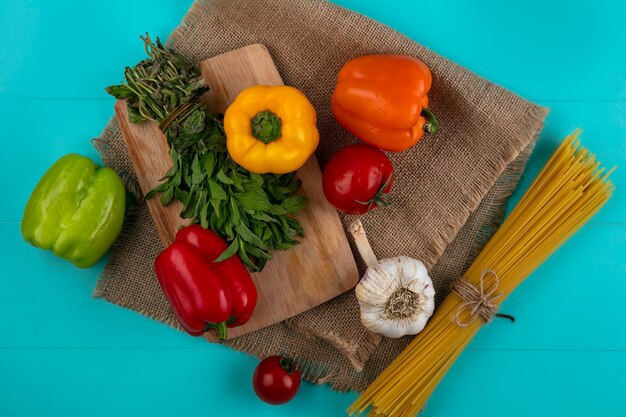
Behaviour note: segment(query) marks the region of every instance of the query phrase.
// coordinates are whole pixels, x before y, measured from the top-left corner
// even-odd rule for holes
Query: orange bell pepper
[[[352,134],[363,141],[383,150],[392,151],[403,151],[416,144],[426,132],[434,135],[438,129],[438,123],[434,115],[428,108],[428,95],[432,81],[432,76],[428,67],[420,60],[412,57],[400,55],[370,55],[356,58],[347,62],[340,71],[332,99],[332,110],[337,120]]]

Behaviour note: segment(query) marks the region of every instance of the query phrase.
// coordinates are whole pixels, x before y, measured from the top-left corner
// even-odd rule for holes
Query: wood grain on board
[[[326,200],[322,192],[321,171],[316,159],[313,155],[304,166],[298,170],[298,176],[302,181],[301,193],[309,199],[308,206],[296,215],[305,230],[305,237],[301,238],[301,244],[287,251],[273,251],[273,259],[269,261],[262,272],[251,274],[260,294],[254,315],[246,325],[229,329],[229,339],[279,322],[316,306],[354,287],[359,278],[356,265],[340,220],[334,208]],[[263,45],[255,44],[208,59],[200,63],[202,74],[211,89],[202,99],[213,112],[224,112],[228,106],[243,89],[255,85],[283,85],[282,80],[267,49]],[[129,122],[125,102],[119,100],[115,107],[120,124],[139,183],[144,193],[155,187],[172,164],[165,138],[154,122],[135,124]],[[178,216],[183,206],[178,202],[173,202],[166,207],[161,206],[158,198],[146,201],[162,241],[166,245],[171,244],[179,227],[186,222]],[[215,340],[211,333],[207,333],[208,340]]]

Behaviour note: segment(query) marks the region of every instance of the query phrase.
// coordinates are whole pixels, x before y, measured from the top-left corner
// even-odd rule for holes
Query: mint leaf
[[[272,255],[267,251],[251,245],[250,245],[246,247],[247,252],[254,257],[260,260],[264,260],[266,261],[272,259]]]
[[[138,111],[130,107],[128,107],[128,111],[129,121],[132,123],[140,123],[146,120]]]
[[[228,248],[213,262],[221,262],[231,257],[236,254],[239,249],[240,246],[238,238],[235,238]]]
[[[204,204],[201,209],[199,217],[200,223],[202,227],[206,229],[209,225],[208,216],[208,210],[209,206],[208,204]]]
[[[210,178],[212,175],[216,165],[216,157],[214,152],[206,152],[205,156],[203,157],[205,174]]]
[[[247,227],[243,223],[239,223],[234,226],[235,230],[240,238],[249,243],[263,249],[267,248],[266,244]]]
[[[188,201],[189,197],[189,192],[186,191],[180,188],[175,188],[174,194],[174,198],[179,201],[184,205],[186,205]]]
[[[296,219],[292,218],[287,218],[287,222],[290,227],[290,229],[300,236],[304,236],[304,230],[301,225]]]
[[[233,170],[229,172],[229,177],[232,182],[232,183],[239,191],[243,191],[243,187],[242,184],[243,180],[241,175],[237,172],[237,171]]]
[[[172,185],[168,182],[167,181],[160,184],[152,190],[147,193],[145,197],[146,200],[151,198],[155,195],[167,191]]]
[[[257,263],[253,262],[248,256],[250,245],[245,242],[240,241],[240,247],[238,251],[238,255],[244,264],[250,271],[255,272],[259,271],[264,267],[266,260],[258,260]]]
[[[261,222],[276,222],[276,220],[272,217],[262,211],[258,211],[250,215],[251,218],[257,220]]]
[[[250,180],[254,183],[261,185],[264,183],[264,179],[263,176],[260,175],[255,173],[250,173]]]
[[[161,205],[166,206],[170,203],[174,196],[174,187],[171,186],[161,193]]]
[[[219,170],[219,171],[216,176],[217,180],[225,184],[227,184],[229,185],[234,183],[233,180],[226,175],[223,170]]]
[[[211,200],[226,200],[229,198],[228,197],[225,191],[215,180],[209,179],[208,182],[210,192],[211,196]]]
[[[233,198],[245,209],[256,211],[265,211],[271,208],[271,205],[267,197],[264,192],[260,190],[257,192],[252,192],[234,193]]]
[[[237,204],[236,200],[231,198],[229,201],[229,207],[231,219],[231,224],[234,225],[238,225],[241,221],[241,217],[239,209],[239,205]]]
[[[192,184],[197,185],[201,183],[204,179],[206,174],[205,173],[202,169],[200,165],[200,161],[199,160],[198,155],[195,155],[191,166],[192,173],[192,177],[191,180]]]
[[[280,242],[275,245],[274,249],[279,250],[288,250],[300,243],[297,241],[290,241],[288,242]]]
[[[302,196],[294,196],[286,199],[282,202],[281,207],[286,210],[286,212],[291,214],[296,213],[305,207],[308,201],[306,197]]]
[[[213,211],[219,219],[221,216],[221,210],[222,202],[225,200],[220,200],[212,198],[210,199],[210,203],[213,209]]]
[[[273,204],[267,211],[272,214],[274,214],[280,216],[287,214],[287,210],[281,206],[276,204]]]
[[[125,84],[121,84],[117,85],[110,86],[104,89],[108,92],[107,93],[113,96],[117,99],[124,99],[132,97],[134,93],[129,87],[129,86]]]

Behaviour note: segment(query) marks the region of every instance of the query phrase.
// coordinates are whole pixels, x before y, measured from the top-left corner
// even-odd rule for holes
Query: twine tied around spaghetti
[[[494,303],[504,294],[502,292],[498,292],[499,278],[496,272],[491,269],[487,269],[481,272],[478,287],[462,277],[454,281],[451,287],[451,291],[458,295],[464,301],[458,308],[455,317],[455,323],[461,327],[467,327],[480,317],[488,324],[494,317],[506,318],[515,323],[515,318],[510,315],[502,314],[498,313],[498,304]],[[485,277],[492,274],[494,278],[494,286],[489,290],[485,291]],[[470,312],[470,318],[464,322],[461,318],[461,314],[467,310]]]

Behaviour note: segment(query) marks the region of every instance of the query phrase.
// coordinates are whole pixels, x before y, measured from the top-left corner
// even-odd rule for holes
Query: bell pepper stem
[[[281,130],[282,126],[282,121],[276,114],[269,110],[265,110],[258,113],[252,118],[251,122],[252,136],[266,144],[270,143],[280,138],[282,134]]]
[[[221,322],[217,324],[215,328],[217,336],[220,342],[221,342],[227,339],[227,326],[226,322]]]
[[[439,128],[439,123],[434,114],[430,109],[424,107],[420,115],[426,119],[426,123],[424,124],[423,129],[425,132],[433,135],[436,134]]]

